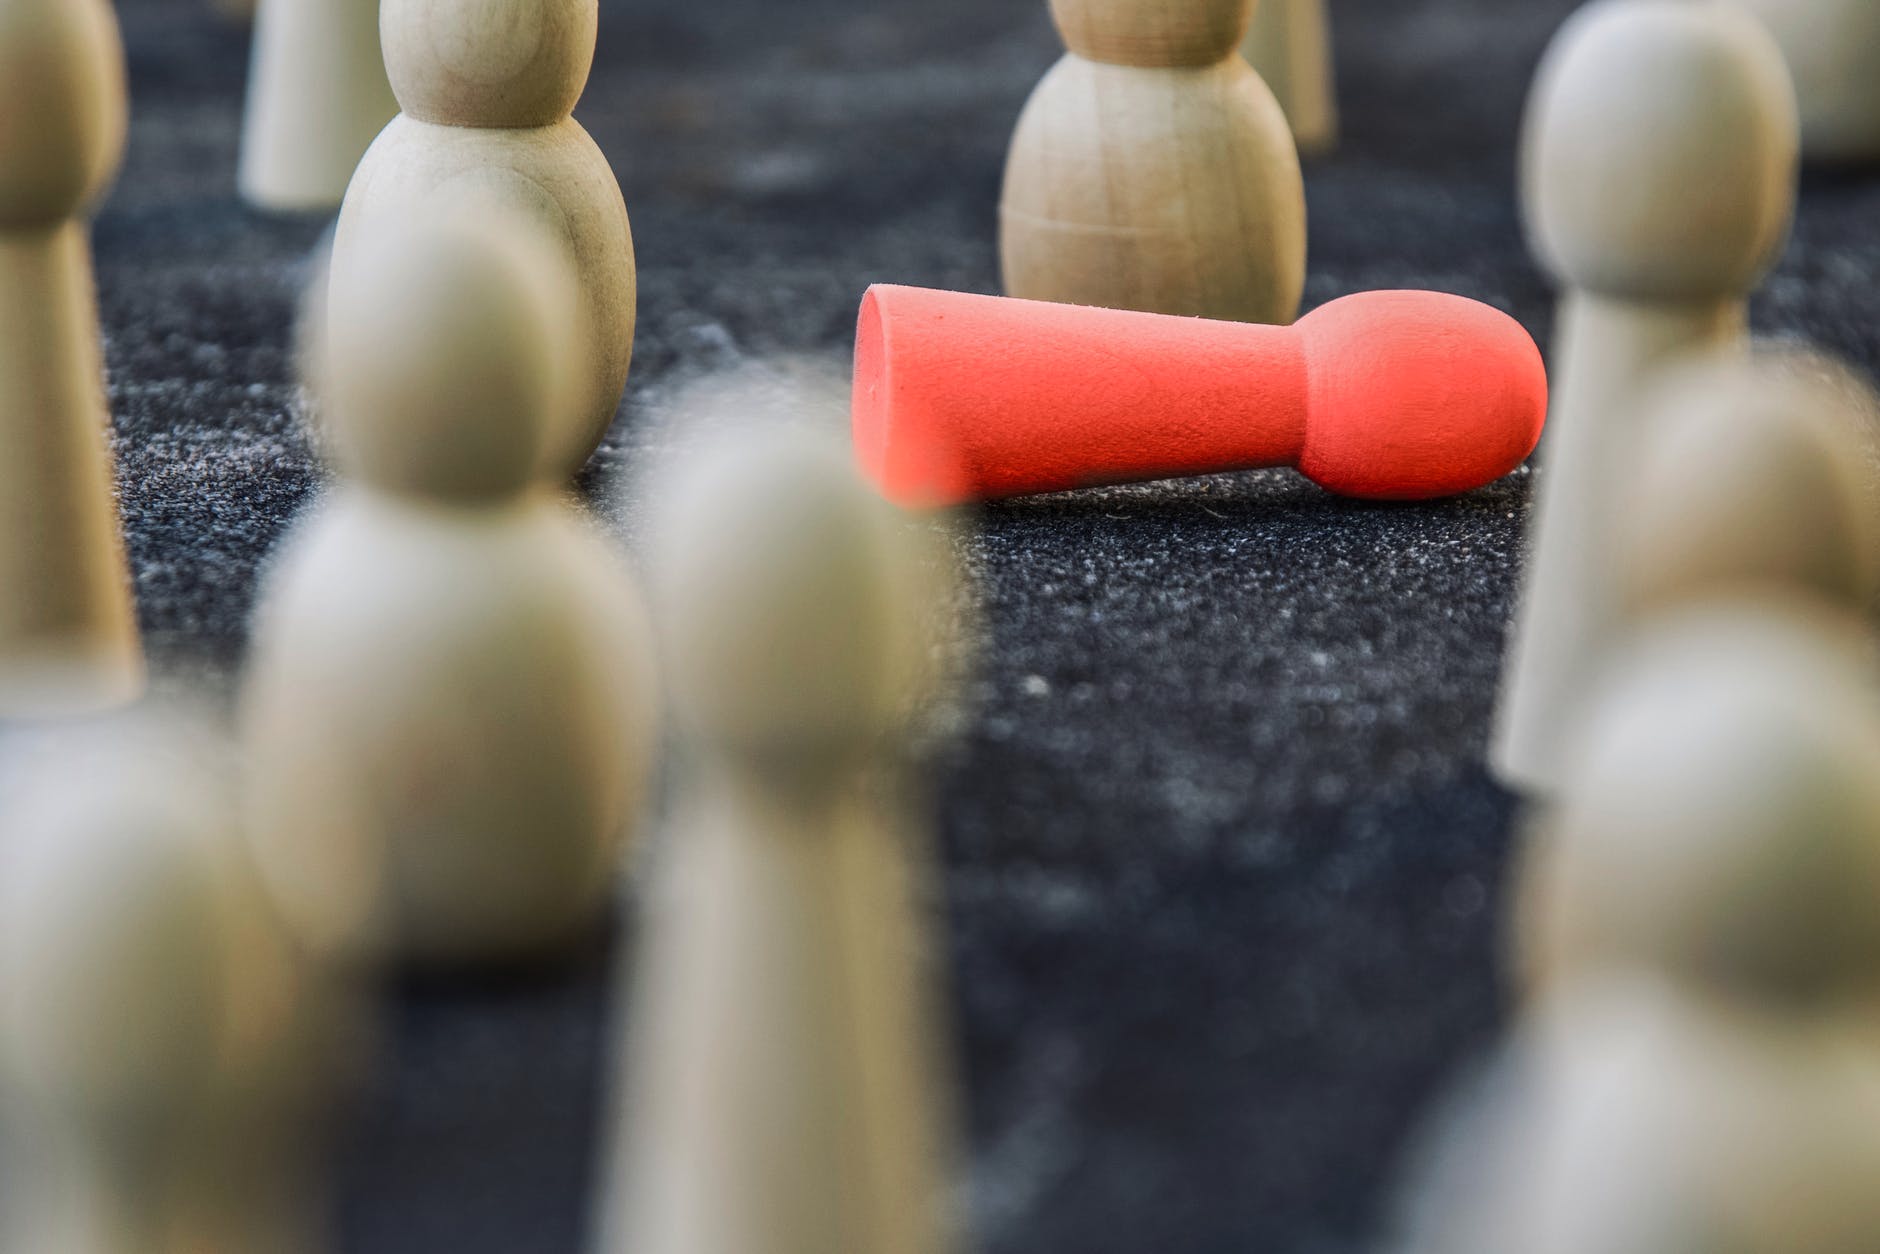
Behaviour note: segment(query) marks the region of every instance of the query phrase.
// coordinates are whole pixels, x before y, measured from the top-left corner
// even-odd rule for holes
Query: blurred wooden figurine
[[[1880,161],[1880,6],[1869,0],[1740,0],[1768,26],[1784,53],[1795,82],[1800,108],[1803,151],[1810,163],[1842,165]]]
[[[861,483],[839,450],[785,434],[745,434],[668,476],[655,553],[654,599],[675,705],[693,754],[652,891],[629,1020],[631,1065],[602,1249],[623,1254],[691,1254],[759,1248],[783,1254],[940,1254],[951,1247],[944,1202],[949,1087],[911,869],[920,851],[862,793],[907,704],[918,692],[925,641],[917,619],[927,599],[912,579],[920,564],[899,518]]]
[[[1251,66],[1269,85],[1285,112],[1300,152],[1319,155],[1337,146],[1338,112],[1327,0],[1258,0],[1242,51]]]
[[[359,159],[397,111],[380,50],[378,0],[260,0],[247,6],[254,16],[253,48],[238,174],[241,195],[259,208],[285,211],[329,211],[340,205]]]
[[[1760,349],[1747,356],[1728,354],[1697,359],[1664,372],[1643,398],[1639,448],[1624,493],[1630,532],[1621,548],[1618,575],[1626,615],[1636,622],[1684,604],[1750,595],[1805,597],[1864,620],[1880,591],[1880,511],[1867,443],[1880,428],[1880,405],[1870,387],[1842,365],[1809,351]]]
[[[281,935],[251,870],[237,828],[235,793],[202,731],[187,718],[149,712],[129,721],[67,732],[18,756],[6,781],[0,873],[0,1082],[8,1117],[8,1254],[58,1250],[99,1254],[240,1249],[269,1254],[309,1254],[323,1247],[318,1159],[344,1075],[347,1001]]]
[[[363,281],[331,289],[321,363],[324,431],[345,478],[290,539],[261,599],[244,699],[259,865],[287,917],[311,944],[374,959],[422,965],[502,965],[544,957],[595,930],[605,914],[619,852],[639,810],[653,740],[648,630],[630,577],[603,538],[542,480],[549,454],[579,422],[575,285],[564,250],[538,235],[535,220],[497,215],[370,223],[353,242]]]

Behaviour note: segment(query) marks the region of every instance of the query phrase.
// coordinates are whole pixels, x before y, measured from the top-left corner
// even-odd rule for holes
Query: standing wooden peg
[[[1647,395],[1641,443],[1626,494],[1630,530],[1619,575],[1629,617],[1642,618],[1694,600],[1751,594],[1806,596],[1860,619],[1880,594],[1880,516],[1866,444],[1868,433],[1880,426],[1880,404],[1867,384],[1831,359],[1795,350],[1759,350],[1751,354],[1701,359],[1666,372]]]
[[[530,0],[526,3],[454,0],[383,0],[384,60],[402,110],[361,161],[342,208],[331,262],[335,297],[372,277],[358,272],[359,241],[373,223],[404,227],[466,206],[529,218],[541,234],[560,243],[572,261],[580,296],[578,327],[582,362],[576,421],[549,448],[552,471],[570,477],[599,445],[618,410],[631,362],[637,295],[635,259],[627,208],[607,157],[572,115],[591,71],[599,21],[597,0]]]
[[[1290,123],[1301,153],[1320,154],[1335,147],[1338,137],[1338,118],[1332,50],[1326,0],[1265,0],[1257,5],[1242,52],[1244,56],[1274,92]]]
[[[1776,261],[1787,238],[1795,198],[1798,133],[1793,93],[1779,51],[1757,22],[1732,5],[1665,0],[1598,0],[1570,18],[1543,62],[1528,112],[1523,150],[1523,194],[1533,248],[1563,288],[1553,367],[1554,388],[1525,589],[1506,668],[1491,762],[1509,785],[1544,794],[1558,788],[1563,744],[1577,705],[1621,621],[1616,565],[1629,526],[1622,488],[1631,463],[1641,388],[1655,371],[1684,354],[1745,343],[1748,295]],[[1706,188],[1697,211],[1691,188]]]
[[[945,1070],[914,883],[920,843],[863,799],[909,703],[923,692],[927,647],[920,554],[904,520],[868,492],[838,449],[778,434],[741,433],[660,477],[667,499],[656,512],[653,581],[668,678],[691,757],[643,929],[629,1029],[633,1033],[617,1163],[599,1248],[611,1254],[691,1254],[760,1249],[799,1254],[944,1254],[953,1247],[942,1196],[949,1123]]]
[[[378,0],[261,0],[255,12],[254,42],[238,179],[242,196],[254,205],[273,210],[331,210],[340,204],[360,158],[397,111],[380,48]]]
[[[1008,157],[1001,210],[1001,249],[1006,291],[1012,297],[1284,325],[1294,320],[1303,288],[1306,253],[1305,199],[1298,155],[1284,114],[1268,87],[1237,52],[1250,16],[1249,0],[1052,0],[1053,13],[1070,51],[1043,80],[1022,112]]]
[[[343,480],[286,544],[259,601],[243,699],[256,859],[285,919],[313,945],[370,960],[458,966],[539,960],[591,933],[605,915],[619,852],[634,826],[652,753],[651,678],[636,586],[594,527],[541,480],[548,449],[567,434],[581,380],[576,283],[565,252],[530,219],[487,215],[373,223],[354,244],[362,282],[330,291],[328,337],[316,355],[326,435]]]
[[[1740,0],[1766,24],[1781,47],[1796,82],[1805,157],[1812,163],[1831,165],[1880,162],[1880,7],[1871,0]]]
[[[120,158],[127,123],[123,55],[113,12],[107,0],[0,0],[0,716],[68,712],[105,707],[132,699],[143,685],[143,662],[113,494],[98,320],[85,213],[110,180]]]

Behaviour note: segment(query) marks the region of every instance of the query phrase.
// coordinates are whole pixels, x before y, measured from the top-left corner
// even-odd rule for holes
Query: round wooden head
[[[569,116],[586,85],[593,61],[598,23],[597,0],[381,0],[381,37],[386,69],[402,110],[412,117],[435,124],[492,128],[522,128],[548,125]]]
[[[1809,352],[1767,352],[1745,360],[1732,354],[1675,368],[1642,404],[1640,439],[1628,501],[1627,554],[1621,571],[1628,601],[1640,611],[1730,590],[1802,591],[1859,614],[1880,595],[1880,521],[1866,444],[1880,428],[1880,411],[1869,387],[1841,366]]]
[[[1051,11],[1069,50],[1090,60],[1141,67],[1211,66],[1236,54],[1244,38],[1254,7],[1254,0],[1051,0]]]
[[[650,574],[672,698],[707,747],[748,764],[820,772],[843,764],[889,730],[917,693],[927,645],[919,621],[931,602],[916,573],[920,555],[900,515],[866,488],[837,443],[796,429],[738,431],[662,475]]]
[[[105,188],[121,160],[127,121],[124,59],[115,14],[108,0],[0,0],[0,229],[47,227],[80,214]]]
[[[577,294],[570,260],[532,221],[516,216],[451,214],[438,221],[373,228],[343,276],[335,274],[325,300],[326,331],[318,355],[324,428],[341,469],[356,479],[399,493],[451,500],[490,500],[514,493],[533,483],[572,417],[580,355],[575,330]]]
[[[1735,598],[1659,616],[1613,664],[1581,727],[1560,805],[1537,835],[1535,872],[1524,927],[1543,985],[1556,988],[1598,977],[1651,975],[1693,990],[1771,1006],[1828,1005],[1871,996],[1880,982],[1880,727],[1862,620],[1790,601]]]
[[[1795,98],[1780,51],[1757,21],[1732,5],[1669,0],[1597,0],[1570,19],[1547,52],[1529,103],[1522,156],[1524,201],[1532,247],[1563,284],[1615,298],[1665,302],[1717,300],[1745,295],[1776,260],[1787,238],[1794,206],[1799,140]]]

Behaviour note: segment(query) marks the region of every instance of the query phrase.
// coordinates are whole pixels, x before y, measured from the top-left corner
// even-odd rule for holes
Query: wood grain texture
[[[1122,65],[1169,67],[1198,67],[1216,63],[1232,53],[1245,34],[1255,0],[1050,0],[1051,13],[1070,51],[1087,58]]]
[[[1235,52],[1199,68],[1162,69],[1106,64],[1069,53],[1040,83],[1020,117],[1007,161],[1001,209],[1001,254],[1006,292],[1016,297],[1252,322],[1289,323],[1296,315],[1305,277],[1306,230],[1303,182],[1290,130],[1272,93]]]

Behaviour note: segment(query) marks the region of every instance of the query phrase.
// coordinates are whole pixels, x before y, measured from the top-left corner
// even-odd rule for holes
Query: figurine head
[[[442,125],[490,128],[524,128],[548,125],[569,117],[585,86],[592,66],[598,25],[597,0],[381,0],[381,39],[387,72],[402,110],[415,119]]]

